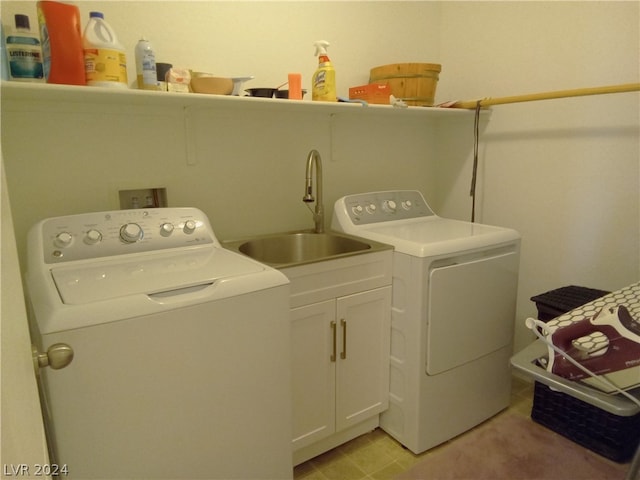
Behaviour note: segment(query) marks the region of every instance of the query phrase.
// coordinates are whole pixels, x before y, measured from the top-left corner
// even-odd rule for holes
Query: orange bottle
[[[80,18],[80,13],[77,6],[54,1],[42,0],[37,3],[38,18],[43,52],[45,76],[47,83],[79,85],[86,85]]]

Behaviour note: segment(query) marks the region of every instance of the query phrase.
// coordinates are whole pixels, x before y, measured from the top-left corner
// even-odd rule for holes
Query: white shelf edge
[[[387,105],[363,105],[359,103],[334,102],[314,102],[310,100],[295,101],[284,99],[271,99],[265,98],[165,92],[144,91],[135,89],[114,89],[108,88],[66,85],[26,83],[2,81],[0,93],[4,99],[55,102],[86,103],[99,103],[151,106],[173,106],[207,108],[229,108],[266,110],[271,109],[282,112],[289,112],[328,114],[339,114],[343,113],[371,115],[400,116],[414,116],[433,119],[472,118],[474,110],[433,107],[419,107],[397,108]],[[483,110],[483,115],[489,114],[491,110]]]

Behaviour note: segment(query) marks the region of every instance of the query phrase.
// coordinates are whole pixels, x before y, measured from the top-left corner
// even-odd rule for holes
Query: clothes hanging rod
[[[640,83],[630,83],[626,84],[598,87],[573,89],[522,95],[493,98],[485,98],[480,100],[460,101],[454,103],[451,108],[473,109],[478,108],[478,102],[480,107],[488,107],[494,105],[498,105],[523,102],[553,99],[593,95],[619,93],[640,91]]]

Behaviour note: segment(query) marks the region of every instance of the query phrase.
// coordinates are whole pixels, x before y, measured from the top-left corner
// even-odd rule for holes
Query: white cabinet
[[[388,408],[391,300],[391,286],[352,295],[338,299],[336,307],[336,335],[337,339],[336,380],[336,430],[341,430],[355,425],[361,421]]]
[[[388,408],[391,305],[391,250],[374,254],[361,255],[359,259],[342,260],[331,266],[318,266],[318,270],[309,272],[309,266],[282,270],[291,279],[292,291],[300,293],[292,297],[291,324],[293,403],[293,438],[294,464],[299,463],[377,427],[379,414]],[[349,275],[350,270],[369,273],[356,280]],[[320,300],[300,306],[301,298]],[[312,294],[308,292],[302,285],[313,285]]]
[[[329,360],[333,354],[333,333],[335,329],[335,300],[327,301],[292,309],[291,314],[292,373],[293,409],[293,446],[294,450],[311,444],[335,432],[335,422],[336,362]]]
[[[302,448],[341,430],[354,426],[364,420],[385,410],[388,406],[389,354],[391,286],[373,290],[293,309],[291,317],[292,332],[294,449]]]

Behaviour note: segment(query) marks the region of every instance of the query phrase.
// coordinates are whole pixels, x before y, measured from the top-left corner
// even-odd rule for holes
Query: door
[[[2,426],[0,442],[3,473],[13,473],[31,477],[44,473],[35,471],[35,465],[48,465],[48,455],[32,358],[27,319],[13,227],[4,173],[4,167],[0,158],[1,186],[1,237],[0,241],[2,263],[0,283],[0,326],[1,350],[0,365],[2,365],[0,422]]]
[[[339,298],[337,302],[336,317],[338,330],[336,394],[336,431],[350,427],[388,408],[389,381],[390,331],[391,303],[391,286]]]
[[[515,250],[505,254],[485,257],[472,261],[458,263],[432,269],[429,274],[427,346],[426,372],[430,375],[435,375],[479,358],[506,346],[512,342],[515,315],[519,259],[519,254]]]
[[[330,360],[334,354],[333,341],[337,326],[335,322],[335,299],[291,309],[292,384],[293,388],[293,450],[307,446],[335,432],[335,361]]]

